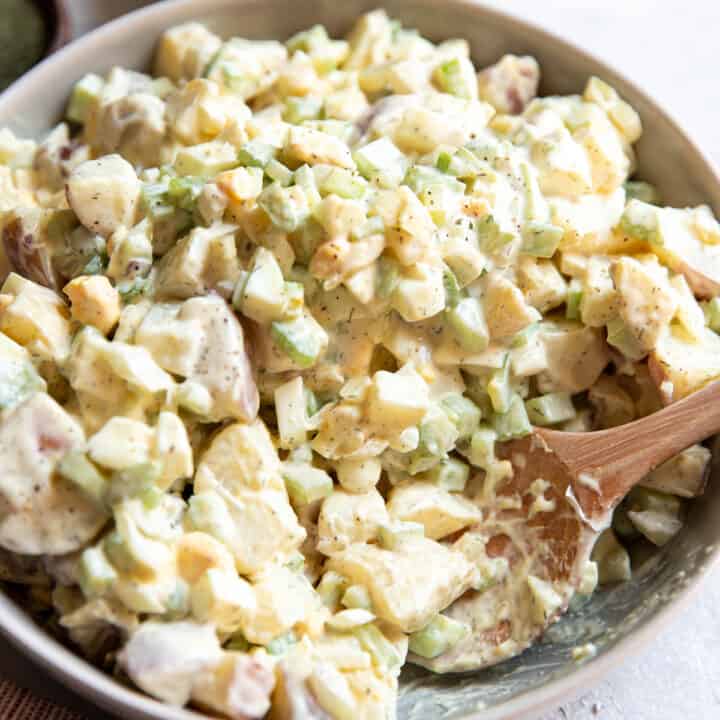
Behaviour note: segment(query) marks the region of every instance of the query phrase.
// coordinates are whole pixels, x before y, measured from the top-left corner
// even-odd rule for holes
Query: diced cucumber
[[[365,196],[368,188],[368,182],[360,175],[347,169],[326,165],[314,165],[313,170],[320,193],[324,196],[334,194],[346,199],[359,199]]]
[[[653,185],[644,181],[626,181],[624,185],[627,201],[635,199],[649,204],[658,205],[660,201],[659,193]]]
[[[65,455],[58,465],[58,473],[64,478],[78,487],[99,505],[103,505],[108,487],[108,481],[83,452],[72,452]]]
[[[509,409],[513,394],[510,382],[510,368],[511,364],[508,355],[503,364],[502,368],[493,371],[487,386],[487,390],[493,409],[495,413],[506,413]]]
[[[526,401],[525,406],[530,420],[533,424],[541,426],[552,425],[573,419],[576,414],[570,393],[564,392],[557,392],[536,397],[530,400]]]
[[[409,647],[410,651],[422,657],[432,659],[446,652],[470,635],[470,627],[466,624],[443,615],[439,613],[430,623],[421,630],[411,634],[409,638]]]
[[[498,436],[494,429],[486,426],[481,426],[472,435],[470,446],[469,459],[472,465],[487,471],[496,460],[495,451],[495,443],[498,438]]]
[[[565,317],[569,320],[580,320],[580,309],[583,291],[581,281],[577,278],[572,278],[569,283],[566,298],[566,304]]]
[[[445,304],[446,308],[455,308],[462,299],[463,294],[457,278],[450,268],[445,265],[443,268],[443,283],[445,291]]]
[[[469,297],[461,300],[453,307],[447,311],[446,317],[455,337],[463,349],[469,352],[480,352],[487,348],[489,341],[489,333],[481,302],[477,298]]]
[[[458,393],[454,393],[443,397],[440,404],[450,419],[455,425],[459,434],[458,439],[463,440],[470,437],[479,425],[482,415],[480,408],[470,399]]]
[[[110,563],[101,546],[85,548],[80,559],[78,581],[84,595],[88,598],[101,596],[110,588],[117,578],[117,572]]]
[[[99,103],[100,98],[105,82],[100,76],[93,73],[88,73],[76,83],[72,91],[71,97],[66,110],[66,116],[68,120],[81,124],[86,122],[88,114],[92,107]]]
[[[499,440],[504,441],[512,439],[524,437],[532,432],[532,427],[526,411],[524,401],[517,395],[513,395],[507,412],[503,413],[496,413],[493,417],[493,425]]]
[[[293,124],[300,124],[308,120],[314,120],[321,116],[324,101],[320,98],[311,96],[301,97],[289,96],[285,101],[285,109],[283,115],[283,119],[287,122]]]
[[[305,505],[326,497],[332,493],[333,489],[332,478],[324,471],[309,465],[290,463],[286,463],[283,467],[282,473],[288,493],[292,501],[296,506]]]
[[[521,253],[535,257],[549,258],[554,255],[564,234],[563,228],[548,223],[534,222],[528,222],[523,231],[523,241]]]
[[[296,186],[285,188],[278,182],[274,182],[262,191],[257,200],[258,204],[268,215],[274,225],[285,232],[292,232],[298,229],[309,217],[310,211],[307,199],[302,189]]]
[[[340,601],[343,606],[351,609],[355,608],[368,610],[372,610],[372,602],[370,594],[366,587],[362,585],[351,585],[344,593]]]
[[[239,166],[236,149],[230,143],[218,141],[204,143],[179,149],[175,158],[174,167],[178,175],[198,176],[204,178],[211,178],[223,171]]]
[[[354,636],[358,639],[363,648],[370,653],[374,664],[391,672],[398,672],[402,663],[402,659],[395,645],[389,641],[378,627],[374,624],[367,624],[356,628],[352,631]]]
[[[264,167],[264,172],[270,180],[279,183],[281,186],[286,187],[290,186],[293,180],[293,172],[286,166],[272,157]]]
[[[237,154],[237,159],[240,165],[253,167],[264,168],[275,155],[277,152],[277,148],[265,143],[258,141],[251,141],[241,146]]]
[[[308,368],[315,364],[328,345],[328,335],[319,323],[310,315],[305,315],[297,319],[273,322],[271,326],[271,335],[275,343],[301,368]]]
[[[385,549],[390,550],[394,550],[401,544],[410,539],[424,536],[424,527],[421,523],[400,521],[381,524],[379,530],[379,541],[381,546]]]
[[[359,171],[366,179],[376,183],[382,187],[390,188],[398,186],[405,176],[409,166],[409,162],[406,156],[387,138],[381,138],[356,150],[353,156]]]
[[[426,478],[440,487],[450,492],[462,492],[465,488],[469,475],[470,469],[467,464],[454,458],[446,458],[426,472]]]

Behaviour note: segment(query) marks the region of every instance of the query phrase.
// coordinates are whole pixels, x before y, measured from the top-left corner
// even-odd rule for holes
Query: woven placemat
[[[81,715],[69,710],[65,709],[39,697],[7,680],[0,680],[0,719],[5,720],[84,720]]]

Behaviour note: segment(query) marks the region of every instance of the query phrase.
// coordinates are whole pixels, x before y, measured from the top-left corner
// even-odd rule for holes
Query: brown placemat
[[[0,719],[5,720],[83,720],[82,716],[72,711],[63,708],[36,696],[27,690],[19,687],[10,681],[6,680],[0,680]]]

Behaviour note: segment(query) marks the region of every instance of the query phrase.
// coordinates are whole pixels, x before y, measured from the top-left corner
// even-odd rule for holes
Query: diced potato
[[[191,607],[193,616],[200,622],[211,622],[222,632],[233,632],[246,622],[256,608],[255,596],[249,583],[236,575],[234,568],[229,572],[210,567],[193,585],[191,591]]]
[[[415,538],[402,544],[392,551],[382,549],[372,545],[356,544],[330,559],[328,569],[334,570],[346,576],[354,583],[364,585],[370,592],[374,611],[379,617],[399,627],[406,632],[413,632],[423,627],[440,611],[446,607],[470,587],[474,573],[473,566],[461,555],[428,538]]]
[[[368,396],[368,417],[371,424],[388,432],[396,432],[403,428],[418,424],[429,407],[428,385],[413,369],[405,372],[392,373],[385,371],[379,371],[374,375]]]
[[[711,452],[706,447],[699,445],[694,445],[678,454],[655,469],[642,480],[640,486],[682,497],[690,498],[700,496],[705,488],[709,475],[710,470]]]
[[[526,301],[520,289],[510,281],[498,274],[491,274],[485,286],[485,292],[483,299],[490,337],[494,339],[513,336],[529,325],[541,319],[540,313]]]
[[[204,532],[188,532],[180,537],[176,545],[177,572],[189,585],[193,585],[203,578],[208,571],[212,569],[228,575],[234,574],[234,562],[233,557],[227,547],[212,536]]]
[[[289,130],[284,152],[295,161],[312,165],[323,163],[352,170],[356,167],[349,147],[339,139],[326,133],[306,127],[292,126]]]
[[[628,423],[636,418],[635,405],[631,396],[622,388],[616,376],[601,376],[588,392],[588,400],[593,407],[595,424],[598,429],[604,429]]]
[[[520,114],[536,95],[540,77],[540,69],[536,60],[530,56],[517,56],[507,53],[497,63],[482,70],[478,75],[478,87],[480,98],[491,104],[499,113],[510,114]]]
[[[381,462],[377,458],[371,457],[361,457],[359,458],[347,458],[339,461],[336,465],[336,469],[338,480],[343,489],[352,493],[365,493],[371,490],[378,483],[382,470]]]
[[[586,273],[581,281],[582,291],[580,302],[580,315],[584,324],[593,327],[600,327],[604,325],[617,313],[619,301],[617,292],[615,288],[611,274],[611,261],[607,258],[594,256],[589,259]]]
[[[593,549],[591,558],[598,566],[599,581],[601,585],[629,580],[632,576],[629,553],[618,541],[612,529],[607,529],[600,535]]]
[[[186,427],[180,418],[175,413],[163,411],[158,416],[155,433],[154,453],[162,463],[161,476],[158,481],[163,490],[170,487],[178,480],[192,477],[194,468],[192,447],[191,448]]]
[[[82,324],[95,326],[104,336],[108,334],[118,322],[120,315],[120,299],[118,291],[113,287],[105,276],[95,275],[97,276],[81,276],[73,280],[64,287],[63,291],[71,301],[71,314],[73,319]]]
[[[371,541],[377,539],[380,525],[388,521],[388,515],[383,498],[375,488],[363,494],[348,493],[338,489],[323,501],[318,521],[318,550],[325,555],[333,556],[347,549],[351,544]]]
[[[482,516],[476,506],[464,498],[451,493],[435,484],[423,482],[414,482],[410,484],[396,486],[390,493],[388,501],[388,511],[392,519],[419,523],[423,525],[426,538],[440,539],[480,521]]]
[[[533,575],[529,575],[527,579],[528,585],[530,589],[532,600],[533,619],[540,625],[546,625],[561,610],[563,603],[563,596],[553,589],[552,584]]]
[[[533,145],[531,156],[539,171],[539,183],[544,194],[576,198],[592,191],[592,173],[588,158],[581,145],[576,143],[566,128],[562,127],[536,141]]]
[[[518,283],[528,303],[541,313],[546,313],[564,303],[567,295],[567,285],[564,279],[552,261],[522,257],[518,266]]]
[[[98,464],[111,469],[118,470],[145,463],[149,460],[154,438],[153,430],[146,424],[132,419],[120,417],[113,417],[94,435],[88,441],[88,453],[91,459]]]
[[[403,319],[409,322],[416,322],[434,316],[445,308],[445,294],[442,267],[425,263],[417,263],[412,268],[408,268],[400,279],[392,294],[391,303]]]
[[[68,202],[82,224],[90,231],[108,237],[121,226],[129,227],[134,224],[140,194],[141,184],[132,166],[120,155],[114,154],[81,163],[73,170],[67,182],[67,192]]]
[[[195,22],[191,22],[175,26],[165,31],[161,36],[155,57],[154,66],[154,74],[167,77],[174,81],[187,80],[200,77],[205,70],[209,62],[221,46],[222,41],[202,24]]]

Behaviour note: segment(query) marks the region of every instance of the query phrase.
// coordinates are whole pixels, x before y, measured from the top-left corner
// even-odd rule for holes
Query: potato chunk
[[[416,537],[401,543],[396,550],[390,551],[373,545],[355,544],[329,560],[328,568],[348,577],[352,583],[364,585],[370,593],[374,612],[381,618],[400,627],[405,632],[413,632],[423,627],[440,611],[449,605],[470,587],[474,574],[474,568],[463,556],[428,538]]]
[[[103,335],[107,335],[118,322],[120,315],[120,302],[119,293],[105,276],[96,275],[94,276],[81,276],[73,280],[64,287],[63,291],[71,301],[71,314],[73,319],[82,324],[95,326]]]

